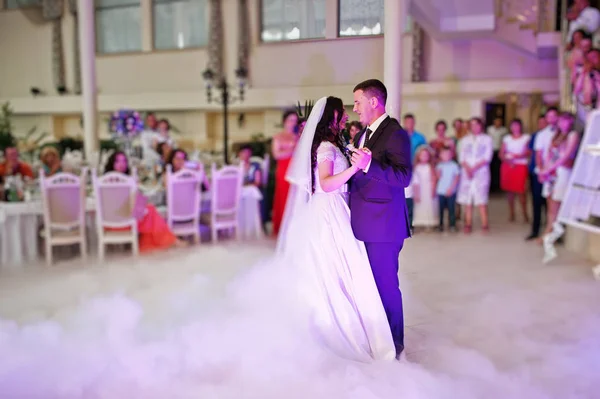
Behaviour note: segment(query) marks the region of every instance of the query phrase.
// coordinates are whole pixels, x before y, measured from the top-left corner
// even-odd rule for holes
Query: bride
[[[292,184],[278,245],[279,254],[299,270],[304,282],[303,296],[309,300],[311,328],[325,345],[342,357],[366,362],[375,359],[394,359],[396,353],[386,315],[377,290],[364,245],[354,237],[350,222],[347,182],[359,169],[350,165],[346,157],[341,133],[348,119],[342,100],[335,97],[320,98],[312,110],[291,162],[286,179]]]

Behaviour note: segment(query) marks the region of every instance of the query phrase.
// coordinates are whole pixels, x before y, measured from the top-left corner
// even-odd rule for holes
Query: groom
[[[410,183],[412,171],[410,138],[395,119],[390,118],[385,111],[388,90],[380,80],[371,79],[358,84],[354,89],[354,111],[360,116],[360,121],[366,129],[354,137],[354,146],[363,150],[353,152],[351,162],[361,170],[352,177],[350,193],[351,222],[354,234],[357,239],[364,242],[374,277],[388,320],[396,349],[396,357],[399,358],[404,348],[404,327],[402,301],[398,278],[399,256],[405,238],[410,237],[410,228],[404,190]]]

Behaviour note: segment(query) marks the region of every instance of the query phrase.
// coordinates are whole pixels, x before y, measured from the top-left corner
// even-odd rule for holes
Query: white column
[[[403,65],[402,59],[403,51],[402,44],[406,21],[408,4],[409,0],[385,0],[384,5],[385,12],[384,29],[384,82],[388,92],[387,107],[387,111],[389,115],[400,120],[401,112]]]
[[[95,40],[95,17],[94,2],[87,0],[78,0],[79,36],[79,41],[81,60],[81,72],[84,128],[84,148],[86,159],[92,159],[93,153],[99,150],[99,143],[97,129],[97,95],[95,61],[96,57]]]
[[[141,20],[142,47],[142,51],[147,52],[151,52],[154,47],[154,37],[153,4],[152,0],[141,0],[140,4]]]

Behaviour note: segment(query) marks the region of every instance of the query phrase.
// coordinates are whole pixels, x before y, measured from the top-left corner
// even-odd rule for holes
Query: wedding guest
[[[176,149],[171,152],[168,160],[167,165],[171,165],[172,173],[177,173],[183,169],[200,170],[200,164],[193,162],[188,162],[188,156],[187,152],[182,149]],[[204,172],[201,188],[203,192],[210,190],[210,183],[208,178]],[[166,173],[165,176],[165,188],[166,186]]]
[[[460,145],[462,138],[466,136],[469,132],[468,125],[467,127],[468,121],[463,121],[462,118],[456,118],[453,122],[452,127],[453,125],[455,145],[454,159],[458,161],[458,154],[460,151]],[[456,206],[456,217],[459,221],[461,218],[461,205],[457,203]]]
[[[568,51],[569,51],[566,62],[569,70],[573,71],[577,66],[583,65],[585,53],[583,50],[582,41],[585,39],[590,41],[588,45],[592,46],[591,37],[588,33],[583,30],[577,30],[574,34],[571,42],[568,47]]]
[[[472,220],[473,206],[478,206],[483,230],[488,232],[489,228],[488,210],[487,207],[489,197],[490,179],[490,165],[493,154],[493,147],[492,138],[488,135],[483,133],[483,122],[480,118],[474,117],[470,123],[470,133],[461,140],[460,151],[458,157],[461,167],[461,174],[459,188],[457,198],[457,202],[465,207],[465,221],[464,230],[466,234],[472,232]]]
[[[157,148],[157,152],[160,156],[159,163],[163,165],[167,164],[170,158],[173,151],[173,147],[167,142],[162,142],[158,144]]]
[[[298,140],[297,128],[299,119],[298,114],[294,111],[288,111],[283,114],[283,131],[274,136],[272,143],[272,150],[273,158],[277,161],[275,176],[275,188],[272,213],[273,235],[277,236],[282,222],[290,186],[286,179],[286,175],[289,164]]]
[[[158,138],[157,127],[158,121],[154,112],[147,112],[145,120],[145,130],[141,133],[140,138],[142,146],[142,155],[144,162],[147,166],[152,167],[158,161],[159,157],[157,153],[157,147],[156,142]]]
[[[426,145],[427,143],[423,134],[415,130],[416,121],[413,114],[408,113],[403,116],[403,122],[402,126],[409,136],[411,145],[411,161],[414,162],[416,151],[416,149],[422,145]],[[405,194],[408,211],[410,227],[413,228],[414,207],[413,191],[411,185],[405,189]]]
[[[423,134],[415,130],[416,122],[415,115],[408,113],[403,116],[403,128],[409,135],[411,143],[411,157],[414,162],[417,148],[428,143],[427,142]]]
[[[426,144],[417,149],[414,163],[412,184],[414,205],[414,216],[413,225],[416,227],[435,227],[438,223],[438,208],[436,190],[436,178],[431,150]]]
[[[463,120],[460,118],[456,118],[452,123],[452,125],[454,132],[455,147],[457,147],[460,140],[468,133],[468,129],[466,130],[464,129]]]
[[[460,177],[460,169],[457,163],[453,160],[454,152],[453,148],[449,147],[443,147],[440,152],[440,160],[435,168],[437,181],[436,188],[436,193],[438,197],[439,209],[439,231],[444,231],[444,215],[446,210],[448,211],[449,227],[451,232],[456,232],[456,213],[455,209],[456,201],[456,194]]]
[[[139,192],[137,194],[138,201],[146,203],[144,213],[138,217],[137,223],[139,238],[139,251],[145,253],[168,248],[185,246],[186,244],[175,236],[169,228],[167,224],[152,204],[147,203],[147,199]],[[110,156],[104,169],[104,173],[117,172],[127,175],[131,174],[127,157],[123,151],[116,151]],[[107,228],[107,230],[119,231],[124,229]]]
[[[62,167],[61,163],[60,154],[57,148],[53,145],[49,145],[42,148],[40,152],[40,159],[42,163],[42,167],[46,176],[51,176],[57,173],[62,172]]]
[[[546,234],[551,232],[553,228],[553,224],[556,220],[561,203],[566,193],[570,177],[577,153],[580,142],[580,137],[578,132],[573,129],[575,118],[571,113],[562,113],[558,119],[558,128],[551,141],[543,166],[538,175],[543,185],[543,194],[546,198],[547,202],[547,215]]]
[[[585,64],[586,58],[586,54],[593,49],[593,44],[591,36],[587,35],[582,38],[578,47],[579,51],[574,55],[572,60],[573,66],[571,70],[570,80],[572,85],[575,85],[578,77],[582,72]]]
[[[509,133],[504,124],[503,118],[497,117],[493,121],[493,125],[489,126],[486,131],[488,135],[492,138],[493,150],[493,158],[490,166],[491,176],[491,192],[496,192],[500,190],[500,168],[501,162],[499,154],[503,138]]]
[[[298,137],[301,136],[304,130],[307,121],[308,120],[304,118],[300,118],[298,121],[298,125],[296,130],[297,132]]]
[[[577,117],[579,126],[585,126],[589,113],[600,104],[598,100],[600,93],[600,50],[592,49],[585,56],[584,64],[579,73],[577,74],[573,92],[577,100]]]
[[[455,144],[454,140],[446,135],[447,129],[447,123],[443,120],[438,120],[435,125],[435,138],[431,140],[429,144],[433,151],[434,157],[434,164],[438,162],[440,157],[440,153],[442,149],[446,147],[450,147],[454,152]]]
[[[153,143],[153,147],[158,148],[159,143],[167,143],[170,147],[174,148],[176,143],[175,142],[170,135],[170,128],[171,130],[170,122],[166,119],[162,119],[158,121],[156,127],[157,131],[157,135],[156,135]]]
[[[249,145],[243,145],[238,152],[238,157],[244,166],[244,185],[253,185],[262,190],[264,189],[263,185],[262,166],[259,162],[251,162],[252,152],[252,147]],[[263,199],[260,200],[261,219],[263,224],[263,229],[266,221],[266,211],[264,197],[264,192],[263,194]]]
[[[258,162],[252,162],[251,159],[253,152],[251,145],[244,145],[239,148],[238,154],[238,158],[244,166],[244,185],[253,185],[259,188],[262,188],[262,165]]]
[[[541,114],[538,119],[537,131],[532,136],[528,146],[531,153],[528,167],[529,171],[530,192],[532,200],[532,227],[530,235],[526,237],[527,241],[533,240],[539,237],[541,225],[542,209],[546,210],[546,201],[542,194],[542,184],[540,182],[536,173],[536,156],[535,147],[538,136],[547,126],[546,118],[545,114]]]
[[[349,133],[350,141],[353,142],[356,135],[363,129],[362,124],[358,121],[351,121],[349,125]]]
[[[527,208],[527,203],[526,188],[528,173],[528,162],[530,155],[529,145],[530,135],[523,134],[522,121],[519,119],[514,119],[510,124],[510,135],[504,136],[500,150],[501,168],[501,187],[503,191],[507,193],[507,198],[509,206],[509,221],[513,222],[515,219],[515,197],[518,197],[521,208],[524,221],[528,224],[529,218]]]
[[[156,132],[157,130],[158,120],[154,112],[149,112],[146,114],[145,123],[145,129],[151,132]]]
[[[33,179],[35,176],[33,170],[30,165],[20,160],[18,149],[13,146],[5,148],[4,153],[5,161],[0,164],[0,176],[14,176],[19,175],[24,178],[28,178]]]
[[[166,166],[169,162],[173,151],[173,148],[166,142],[162,142],[157,145],[156,150],[159,158],[156,161],[153,166],[155,168],[155,172],[157,177],[163,176],[166,171]]]
[[[567,37],[567,42],[571,42],[576,31],[581,29],[593,35],[597,32],[600,27],[600,11],[594,7],[592,7],[589,0],[575,0],[573,5],[567,14],[567,18],[570,22],[569,23]]]

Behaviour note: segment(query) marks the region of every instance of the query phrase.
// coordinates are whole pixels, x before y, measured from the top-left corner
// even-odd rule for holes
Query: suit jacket
[[[372,159],[368,172],[358,171],[351,180],[350,194],[351,223],[355,237],[364,242],[401,242],[406,238],[410,237],[410,227],[404,190],[410,183],[412,175],[411,148],[410,139],[406,131],[402,129],[397,120],[387,117],[379,126],[366,146],[372,153]],[[355,136],[354,144],[357,149],[365,132],[364,130]]]

